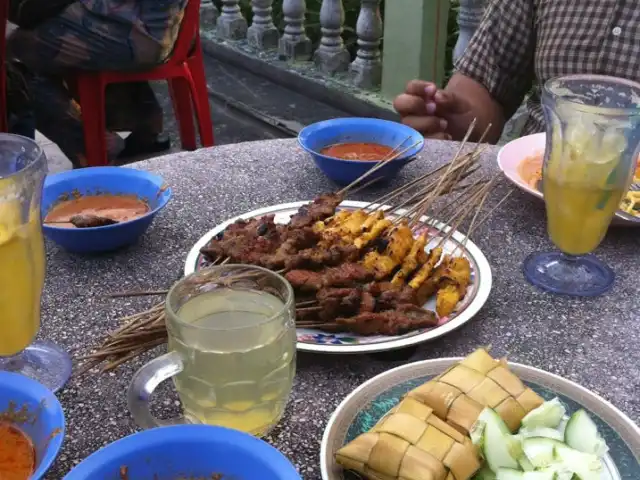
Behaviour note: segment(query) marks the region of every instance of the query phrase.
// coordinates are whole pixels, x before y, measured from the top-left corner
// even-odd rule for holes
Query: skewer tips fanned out
[[[543,399],[520,381],[508,368],[506,362],[493,359],[485,349],[479,349],[434,379],[410,391],[398,405],[391,410],[368,432],[364,433],[336,452],[336,461],[345,468],[355,471],[372,480],[469,480],[481,467],[480,455],[468,435],[484,407],[492,407],[514,433],[519,428],[522,418],[529,412],[543,403]]]

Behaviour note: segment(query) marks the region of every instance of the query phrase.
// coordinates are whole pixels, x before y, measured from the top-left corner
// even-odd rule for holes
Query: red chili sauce
[[[31,441],[20,429],[8,422],[0,422],[0,479],[5,480],[28,480],[33,473],[35,468],[35,451]]]
[[[372,143],[342,143],[329,146],[322,149],[321,152],[324,155],[345,160],[364,161],[381,161],[389,157],[394,148],[388,146]]]

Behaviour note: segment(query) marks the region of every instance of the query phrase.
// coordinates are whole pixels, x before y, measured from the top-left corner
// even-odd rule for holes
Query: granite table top
[[[439,340],[423,345],[400,359],[378,359],[367,356],[343,356],[299,354],[293,394],[284,418],[267,439],[292,460],[305,479],[319,478],[319,451],[322,434],[328,418],[343,398],[366,379],[408,361],[464,355],[479,346],[492,345],[493,353],[564,376],[577,382],[608,399],[638,424],[640,417],[640,316],[637,309],[640,293],[640,231],[627,228],[612,229],[596,253],[618,274],[615,286],[606,296],[590,299],[574,299],[543,293],[526,282],[521,271],[523,259],[532,252],[553,247],[547,239],[543,203],[517,190],[472,237],[491,263],[495,282],[488,302],[476,317],[464,327]],[[171,202],[138,244],[109,255],[86,257],[68,254],[49,242],[47,246],[48,271],[43,301],[43,325],[41,336],[56,342],[76,355],[84,354],[119,324],[119,318],[151,306],[158,298],[109,298],[104,295],[114,291],[167,288],[181,276],[187,252],[200,237],[219,222],[256,208],[306,199],[336,189],[292,139],[235,144],[169,155],[134,165],[161,175],[174,190]],[[64,448],[46,478],[58,479],[93,451],[136,430],[126,406],[126,389],[134,371],[162,350],[156,350],[108,374],[91,373],[71,380],[59,394],[69,423]],[[399,178],[386,187],[390,189],[451,158],[458,146],[452,142],[429,141],[418,159],[406,167]],[[179,413],[178,398],[168,385],[155,397],[154,408],[158,415],[170,416]],[[497,173],[496,148],[490,147],[482,154],[483,172]],[[355,200],[372,200],[381,195],[381,188],[355,195]],[[495,203],[510,187],[505,181],[496,186]]]

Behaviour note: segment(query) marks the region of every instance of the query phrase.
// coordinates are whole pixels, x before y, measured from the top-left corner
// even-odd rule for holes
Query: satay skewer
[[[420,140],[412,145],[398,152],[392,156],[378,164],[366,172],[350,184],[335,193],[340,196],[345,196],[349,191],[353,187],[358,184],[371,175],[383,167],[388,163],[396,159],[405,153],[409,151],[418,145],[424,140]]]

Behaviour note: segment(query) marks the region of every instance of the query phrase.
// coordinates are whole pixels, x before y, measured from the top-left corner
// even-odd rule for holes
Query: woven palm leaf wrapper
[[[522,418],[529,412],[542,404],[544,400],[532,390],[524,385],[520,379],[510,371],[506,361],[493,359],[485,349],[479,349],[434,379],[408,393],[408,395],[431,407],[436,415],[464,434],[468,434],[483,409],[489,407],[495,410],[513,433],[520,428]]]
[[[372,430],[359,436],[336,453],[336,461],[348,470],[352,470],[364,475],[371,480],[468,480],[482,465],[476,448],[469,439],[437,417],[431,408],[423,404],[415,398],[407,397],[383,417]]]
[[[372,480],[469,480],[482,464],[479,453],[467,435],[484,407],[492,407],[514,433],[519,428],[522,418],[529,412],[543,403],[543,399],[520,381],[508,368],[506,361],[493,359],[485,349],[479,349],[437,377],[409,392],[401,402],[384,416],[372,430],[361,435],[336,452],[336,461],[346,469],[355,471]]]

